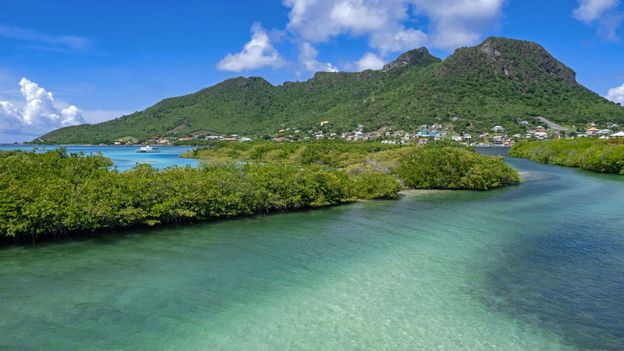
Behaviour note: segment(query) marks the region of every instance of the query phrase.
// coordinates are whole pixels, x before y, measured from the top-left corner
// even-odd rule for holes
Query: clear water
[[[599,175],[520,160],[509,160],[527,179],[523,185],[489,193],[441,192],[407,195],[398,201],[368,202],[321,210],[218,222],[32,247],[17,247],[0,249],[0,350],[470,350],[624,350],[624,178]]]
[[[138,146],[72,146],[64,146],[68,153],[82,153],[88,155],[100,153],[111,159],[117,169],[123,171],[133,168],[137,163],[147,163],[159,169],[175,166],[191,166],[195,167],[199,164],[197,160],[192,159],[180,158],[181,154],[193,149],[192,147],[167,146],[159,147],[160,153],[137,153]],[[24,150],[29,151],[35,149],[42,152],[58,149],[61,146],[55,145],[4,145],[0,144],[0,150]]]

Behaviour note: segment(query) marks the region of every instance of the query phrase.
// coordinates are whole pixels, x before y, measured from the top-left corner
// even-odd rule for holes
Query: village
[[[617,124],[611,123],[601,126],[594,123],[589,123],[579,128],[575,126],[565,127],[550,121],[543,117],[536,117],[530,120],[521,120],[511,128],[506,128],[500,125],[494,125],[488,130],[480,132],[457,132],[451,123],[445,124],[435,123],[431,125],[421,125],[412,130],[399,129],[384,127],[370,131],[366,130],[365,125],[361,124],[351,131],[339,131],[327,120],[321,121],[317,127],[306,129],[293,128],[282,126],[274,135],[252,136],[243,136],[236,134],[223,135],[206,132],[197,132],[183,136],[155,136],[147,140],[141,141],[132,137],[126,137],[115,140],[114,145],[152,144],[157,145],[203,145],[221,141],[232,142],[250,142],[256,140],[271,140],[277,142],[290,142],[312,140],[343,140],[351,142],[370,141],[377,141],[383,144],[427,144],[432,141],[450,140],[470,146],[483,147],[509,147],[520,140],[553,140],[589,137],[604,139],[612,139],[624,141],[624,133]]]

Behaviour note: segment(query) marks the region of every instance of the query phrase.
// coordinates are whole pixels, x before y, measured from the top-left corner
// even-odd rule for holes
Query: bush
[[[553,164],[571,167],[577,167],[596,172],[618,174],[624,174],[624,145],[620,144],[610,144],[608,141],[594,138],[582,138],[578,139],[550,141],[540,141],[524,142],[514,145],[509,153],[512,156],[530,159],[542,163]]]
[[[396,172],[404,180],[406,185],[411,188],[428,189],[449,189],[486,190],[519,183],[520,179],[516,171],[503,162],[503,158],[483,156],[464,148],[433,144],[415,149],[402,160]]]
[[[450,145],[408,148],[388,147],[375,144],[319,143],[279,144],[260,143],[256,145],[231,143],[212,150],[201,150],[196,153],[218,155],[202,168],[173,168],[157,170],[148,165],[139,165],[127,172],[111,171],[112,161],[101,156],[68,155],[63,149],[46,153],[0,152],[0,238],[35,239],[39,237],[82,233],[121,228],[186,222],[335,205],[360,199],[397,199],[403,181],[410,188],[462,189],[485,190],[518,182],[517,174],[500,159],[482,156],[470,150]]]

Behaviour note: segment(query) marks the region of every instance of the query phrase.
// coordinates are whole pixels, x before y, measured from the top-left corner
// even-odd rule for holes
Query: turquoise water
[[[83,153],[87,155],[101,153],[105,156],[111,159],[117,169],[121,171],[127,170],[133,167],[138,163],[147,163],[158,169],[174,166],[198,166],[198,160],[180,158],[179,155],[193,149],[192,147],[167,146],[159,147],[160,153],[137,153],[138,146],[72,146],[64,146],[68,153]],[[25,150],[29,151],[35,149],[39,151],[44,151],[57,149],[59,145],[38,145],[34,146],[28,145],[4,145],[0,144],[0,150]]]
[[[0,350],[482,350],[624,350],[624,177],[607,176],[512,159],[509,163],[521,170],[526,180],[521,186],[485,193],[455,192],[412,193],[397,201],[367,202],[327,209],[115,235],[81,241],[0,249]]]

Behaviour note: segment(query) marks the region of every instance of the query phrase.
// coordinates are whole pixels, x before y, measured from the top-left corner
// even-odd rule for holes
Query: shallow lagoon
[[[520,186],[484,193],[456,192],[412,193],[397,201],[366,202],[334,208],[107,236],[89,240],[0,249],[0,349],[205,350],[623,350],[624,345],[624,177],[599,175],[582,171],[511,159],[509,163],[521,170],[526,181]]]
[[[69,153],[84,154],[88,155],[100,153],[106,157],[110,158],[118,170],[123,171],[130,169],[138,163],[147,163],[158,169],[174,166],[197,166],[199,162],[193,159],[179,158],[181,154],[193,149],[193,147],[171,146],[163,146],[159,147],[160,153],[137,153],[138,146],[86,146],[72,145],[68,146],[48,145],[4,145],[0,144],[0,150],[24,150],[29,151],[35,149],[40,152],[54,150],[60,147],[65,147]]]

